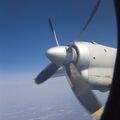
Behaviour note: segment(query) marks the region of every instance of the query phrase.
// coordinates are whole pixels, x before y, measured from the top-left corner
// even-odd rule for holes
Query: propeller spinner
[[[74,48],[70,48],[67,46],[58,46],[51,48],[46,51],[46,54],[49,60],[50,60],[55,64],[60,65],[58,66],[62,66],[71,62],[75,62],[77,58],[77,54],[75,49]],[[71,49],[71,51],[68,51],[68,49]]]

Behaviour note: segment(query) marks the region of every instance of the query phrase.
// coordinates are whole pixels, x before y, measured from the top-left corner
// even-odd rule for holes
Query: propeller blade
[[[57,46],[59,46],[59,44],[56,33],[55,29],[53,27],[52,22],[50,17],[49,16],[48,20],[52,33],[56,42]]]
[[[67,74],[70,81],[69,81],[71,84],[72,89],[79,101],[90,113],[94,115],[94,118],[95,117],[100,117],[101,113],[99,112],[99,116],[97,113],[97,116],[95,116],[96,115],[95,112],[99,110],[100,111],[101,105],[95,96],[90,88],[90,87],[86,81],[85,82],[83,77],[82,79],[82,75],[81,77],[80,73],[76,67],[73,63],[71,63],[67,65],[66,64],[65,69]]]
[[[35,79],[35,83],[38,84],[42,83],[48,79],[58,70],[60,66],[56,65],[57,64],[50,63],[44,70],[40,72],[40,73]]]
[[[98,9],[101,2],[101,0],[97,0],[97,1],[89,17],[88,18],[86,23],[82,29],[81,32],[85,31],[92,19],[95,15]]]

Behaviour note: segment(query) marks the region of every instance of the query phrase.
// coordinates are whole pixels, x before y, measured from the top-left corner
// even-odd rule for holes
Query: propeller
[[[100,5],[101,1],[102,0],[97,0],[95,5],[92,11],[91,12],[91,13],[88,18],[85,25],[84,26],[81,31],[82,32],[84,32],[90,23],[92,19],[95,15]]]
[[[67,77],[71,84],[72,89],[79,101],[88,111],[91,115],[92,114],[94,118],[100,117],[101,113],[102,113],[103,109],[101,109],[101,105],[92,91],[89,84],[87,83],[85,78],[82,76],[82,72],[78,70],[76,63],[78,56],[78,54],[76,50],[72,45],[68,46],[60,46],[58,41],[57,36],[50,17],[49,16],[48,20],[51,30],[57,46],[49,49],[46,51],[46,55],[51,62],[45,69],[41,71],[37,77],[35,78],[35,82],[38,84],[42,83],[47,80],[61,67],[63,67],[66,72]],[[82,30],[82,32],[87,28],[90,22],[94,16],[100,4],[101,0],[97,0],[97,1],[94,8],[91,13],[90,16],[87,21],[85,25]]]
[[[55,47],[48,49],[48,51],[46,53],[47,57],[53,62],[45,68],[37,77],[35,80],[36,83],[38,84],[43,82],[47,80],[57,71],[60,66],[64,68],[67,74],[67,78],[69,78],[69,80],[72,86],[71,86],[73,91],[81,104],[87,109],[89,113],[94,115],[95,119],[96,118],[101,115],[101,112],[97,112],[97,116],[96,113],[95,115],[96,111],[100,111],[101,105],[95,96],[91,89],[89,85],[86,81],[84,77],[82,76],[81,71],[78,70],[75,64],[75,63],[77,59],[77,54],[72,46],[57,46],[59,47]],[[59,54],[59,52],[61,52],[64,54]]]

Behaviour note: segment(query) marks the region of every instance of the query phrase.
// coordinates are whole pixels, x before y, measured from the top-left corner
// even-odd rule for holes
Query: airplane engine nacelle
[[[85,42],[74,42],[73,47],[75,48],[77,55],[76,65],[79,70],[82,77],[85,80],[94,88],[92,89],[98,89],[98,85],[100,89],[103,90],[104,87],[105,91],[107,89],[110,87],[112,80],[114,67],[116,55],[116,50],[112,48],[108,47],[98,44],[97,44],[93,42],[89,43]]]

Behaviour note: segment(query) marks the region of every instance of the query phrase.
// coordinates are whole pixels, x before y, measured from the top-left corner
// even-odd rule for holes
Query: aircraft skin
[[[80,72],[81,78],[82,79],[86,81],[91,87],[91,89],[95,90],[99,90],[103,92],[109,90],[111,85],[112,81],[113,74],[115,61],[116,57],[116,49],[114,48],[109,47],[98,44],[94,42],[79,42],[77,41],[70,45],[75,49],[77,55],[74,55],[73,60],[76,66]],[[54,77],[58,77],[64,75],[65,75],[64,70],[63,69],[59,69],[53,76]],[[69,82],[72,88],[72,84],[70,80]]]

